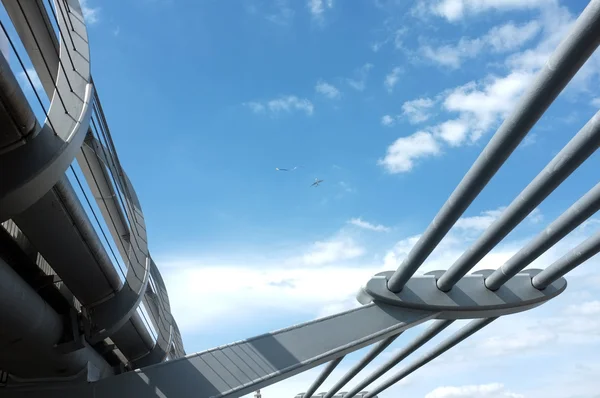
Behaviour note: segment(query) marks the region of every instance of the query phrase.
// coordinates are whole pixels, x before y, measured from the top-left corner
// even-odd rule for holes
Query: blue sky
[[[183,331],[187,352],[194,352],[352,307],[357,288],[376,272],[396,267],[455,187],[587,2],[548,0],[422,0],[410,1],[272,0],[210,1],[176,0],[128,0],[117,2],[85,1],[92,55],[92,71],[120,158],[142,200],[151,251],[167,281],[174,313]],[[422,396],[430,398],[507,397],[589,397],[598,392],[591,375],[600,373],[600,363],[591,353],[600,351],[600,260],[596,257],[571,275],[568,291],[551,303],[527,313],[502,319],[379,397]],[[572,137],[599,108],[600,59],[597,53],[582,69],[424,266],[425,270],[447,268]],[[477,268],[495,268],[598,182],[599,157],[596,153],[495,250]],[[317,374],[318,368],[263,390],[263,397],[291,397],[305,390]],[[582,227],[535,263],[544,267],[597,229],[598,218]],[[330,380],[334,380],[361,355],[348,356]],[[416,329],[396,341],[393,350],[417,333]],[[319,188],[308,188],[316,176],[325,180]],[[276,172],[275,168],[301,166],[293,172]],[[597,315],[584,322],[582,315]]]

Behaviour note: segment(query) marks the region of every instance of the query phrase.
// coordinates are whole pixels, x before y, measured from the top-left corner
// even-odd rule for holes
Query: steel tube
[[[452,324],[453,320],[436,320],[423,333],[404,347],[388,361],[377,369],[361,382],[344,395],[344,398],[351,398],[357,396],[355,395],[372,383],[407,357],[446,328]]]
[[[499,268],[486,278],[485,283],[487,288],[491,290],[496,290],[540,256],[595,213],[600,209],[600,183],[599,183],[589,191],[525,246],[521,249]]]
[[[513,201],[471,247],[462,254],[459,258],[438,280],[437,284],[439,289],[447,292],[524,219],[548,196],[591,155],[600,147],[600,112],[599,110],[569,142],[543,169],[533,180]]]
[[[345,385],[362,370],[374,359],[388,347],[399,335],[392,336],[385,339],[375,345],[371,350],[340,379],[334,385],[322,398],[331,398]]]
[[[304,398],[311,398],[316,391],[339,364],[343,360],[344,356],[342,356],[329,362],[327,366],[323,370],[319,376],[312,384],[304,395]]]
[[[388,282],[389,289],[394,292],[399,292],[420,266],[427,258],[501,166],[585,62],[600,44],[600,0],[592,0],[579,17],[568,35],[554,52],[529,89],[523,96],[513,112],[503,123],[436,216],[425,232]]]
[[[376,387],[362,398],[371,398],[393,385],[418,369],[428,363],[456,345],[491,323],[498,318],[487,318],[473,321],[468,324],[456,333],[445,340],[437,346],[431,351],[425,354],[419,359],[402,370],[380,385]]]
[[[600,231],[570,251],[565,255],[546,268],[546,269],[532,278],[532,283],[535,288],[542,290],[555,281],[600,252]]]

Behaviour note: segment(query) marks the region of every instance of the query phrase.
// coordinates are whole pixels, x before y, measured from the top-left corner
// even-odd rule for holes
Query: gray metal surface
[[[413,276],[399,293],[394,293],[387,289],[387,280],[394,272],[388,271],[379,273],[367,283],[363,290],[374,301],[406,308],[440,312],[440,319],[470,319],[496,317],[520,312],[534,308],[553,298],[564,291],[567,284],[565,279],[558,279],[541,291],[532,286],[532,277],[538,274],[541,270],[528,270],[516,275],[494,292],[485,286],[485,278],[493,272],[492,270],[482,270],[461,278],[453,289],[446,293],[438,288],[435,281],[444,271],[435,271],[425,275]]]
[[[350,398],[355,396],[359,392],[379,378],[419,348],[445,329],[452,324],[453,320],[437,320],[428,327],[422,334],[405,346],[391,358],[379,367],[373,372],[344,395],[344,397]]]
[[[554,282],[572,270],[600,252],[600,231],[595,234],[570,251],[558,260],[553,263],[541,272],[532,278],[532,285],[536,288],[546,290],[553,285]]]
[[[389,289],[394,292],[399,292],[418,269],[494,175],[575,74],[596,49],[600,43],[600,0],[593,0],[587,6],[577,20],[569,33],[554,52],[533,83],[522,97],[512,113],[507,117],[426,230],[388,282]]]
[[[140,201],[118,158],[102,106],[90,75],[84,22],[78,0],[56,0],[53,11],[58,17],[59,40],[41,0],[2,0],[53,104],[38,136],[17,134],[11,117],[17,115],[31,127],[30,109],[18,92],[1,98],[7,115],[0,108],[0,123],[11,128],[3,137],[22,144],[0,153],[0,221],[13,216],[20,234],[0,234],[0,273],[0,370],[10,373],[8,386],[0,388],[0,397],[67,397],[100,398],[118,396],[155,397],[239,397],[322,364],[329,363],[303,395],[326,398],[374,397],[499,317],[531,309],[557,296],[568,286],[563,276],[600,251],[600,233],[595,234],[544,270],[522,270],[600,208],[600,184],[592,189],[498,270],[467,273],[600,145],[600,117],[597,113],[448,272],[434,271],[421,276],[413,275],[598,45],[600,40],[600,0],[592,0],[514,110],[502,125],[397,271],[376,274],[359,293],[360,308],[184,357],[182,336],[172,314],[166,287],[148,248],[146,227]],[[348,392],[339,391],[406,330],[432,319],[430,327]],[[457,319],[477,319],[378,386],[363,391]],[[374,343],[372,350],[326,392],[315,393],[347,354]],[[83,207],[81,199],[86,200],[105,240],[111,241],[126,264],[125,283],[121,283],[113,261]],[[80,199],[63,172],[76,155],[84,177]],[[14,88],[14,74],[0,62],[0,87]],[[80,64],[85,66],[78,82],[67,81],[71,70],[81,75]],[[158,335],[155,342],[144,322],[150,323]],[[143,302],[150,319],[136,313]],[[51,284],[40,291],[37,276]],[[83,185],[87,185],[94,198],[87,198]],[[64,92],[72,84],[78,84],[72,92]],[[84,41],[84,51],[74,48]],[[91,206],[94,199],[100,214]],[[8,175],[7,167],[18,172]],[[98,218],[107,225],[108,235]]]
[[[73,44],[77,51],[69,51],[69,60],[65,55],[68,50],[64,41],[59,42],[56,37],[47,32],[54,32],[41,0],[26,1],[18,0],[4,0],[3,4],[26,50],[48,96],[51,100],[46,119],[41,131],[24,145],[0,156],[0,221],[4,221],[26,209],[47,193],[50,189],[62,176],[73,160],[86,134],[92,110],[91,105],[93,90],[90,73],[90,58],[86,28],[84,23],[81,9],[77,0],[68,0],[69,14],[74,16],[67,22],[59,12],[57,16],[58,25],[65,31],[71,29]],[[64,3],[58,0],[57,4],[64,7]],[[60,62],[64,67],[59,71]]]
[[[0,154],[4,153],[24,144],[39,132],[40,126],[23,92],[20,87],[16,78],[4,56],[0,56],[0,127]]]
[[[203,397],[239,397],[349,353],[403,331],[433,318],[437,313],[418,311],[408,311],[384,305],[368,305],[360,308],[242,341],[146,368],[135,372],[131,372],[84,386],[78,385],[59,390],[61,393],[82,398],[111,398],[118,396],[190,398]],[[7,391],[7,397],[56,396],[60,392],[48,387],[42,390],[34,390],[30,388],[20,388]]]
[[[507,262],[497,269],[489,276],[485,280],[486,287],[491,290],[497,290],[504,284],[554,245],[598,211],[600,208],[600,183],[599,183],[589,191],[526,245],[510,258]]]
[[[353,378],[389,346],[399,335],[394,335],[383,340],[378,343],[355,365],[341,378],[331,387],[329,391],[324,394],[322,398],[331,398]]]
[[[471,247],[464,252],[455,262],[437,281],[438,288],[444,291],[448,291],[506,236],[591,155],[600,147],[600,112],[599,110],[569,142],[513,201]]]
[[[489,318],[487,319],[481,319],[472,321],[453,335],[446,339],[429,352],[425,354],[402,370],[394,375],[383,383],[373,388],[364,398],[375,398],[375,395],[380,393],[439,356],[456,345],[491,323],[498,318]],[[344,398],[351,398],[351,396],[347,396]]]

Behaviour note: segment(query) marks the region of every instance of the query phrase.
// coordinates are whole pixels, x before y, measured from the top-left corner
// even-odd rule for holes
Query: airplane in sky
[[[320,183],[321,183],[325,180],[320,180],[317,178],[314,179],[316,180],[312,183],[310,187],[318,187]]]

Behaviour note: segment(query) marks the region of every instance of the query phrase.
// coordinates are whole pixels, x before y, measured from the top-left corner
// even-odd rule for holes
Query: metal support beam
[[[388,339],[383,340],[377,344],[355,365],[331,388],[329,390],[322,398],[333,398],[336,393],[371,362],[374,359],[388,347],[399,335],[395,335],[387,338]]]
[[[565,255],[532,278],[532,285],[536,288],[541,290],[544,289],[550,285],[555,281],[600,252],[600,231],[570,251]]]
[[[589,191],[525,246],[522,248],[505,263],[484,280],[487,288],[494,291],[497,290],[509,280],[549,249],[600,209],[600,182],[596,186]]]
[[[436,320],[428,329],[419,336],[404,347],[389,360],[372,373],[361,382],[344,395],[344,398],[352,398],[356,396],[356,394],[372,383],[395,366],[430,340],[446,328],[451,325],[453,321],[449,320]]]
[[[128,372],[109,379],[83,385],[70,385],[56,390],[50,386],[12,389],[3,394],[3,398],[14,397],[24,398],[43,397],[112,398],[116,396],[192,398],[203,397],[237,398],[253,392],[384,339],[398,334],[407,329],[432,319],[437,313],[399,309],[382,304],[378,306],[372,304],[338,314],[185,357],[148,367],[135,372]]]
[[[338,358],[331,361],[321,373],[317,379],[312,384],[302,398],[311,398],[316,391],[339,364],[344,358],[344,356]]]
[[[575,74],[600,44],[600,0],[592,0],[579,17],[568,35],[554,52],[531,86],[523,96],[513,112],[508,116],[426,230],[388,282],[388,288],[393,292],[398,293],[431,253],[490,180]]]
[[[455,262],[437,281],[438,288],[443,291],[448,291],[524,219],[571,174],[600,147],[600,111],[593,116],[569,142],[543,169],[533,180],[513,201],[471,247],[464,252]]]
[[[376,387],[363,397],[366,398],[375,398],[375,396],[404,378],[418,369],[428,363],[456,345],[491,323],[498,318],[489,318],[472,321],[456,333],[441,343],[431,351],[425,354],[418,360],[408,366],[380,385]],[[343,398],[349,398],[348,396]]]

